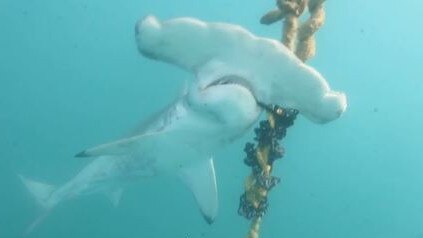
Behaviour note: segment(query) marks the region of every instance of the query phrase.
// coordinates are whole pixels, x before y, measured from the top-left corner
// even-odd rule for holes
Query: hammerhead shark
[[[86,194],[101,191],[108,193],[113,203],[117,204],[122,193],[123,185],[130,181],[167,174],[177,174],[188,186],[193,193],[203,215],[207,222],[211,223],[215,220],[218,209],[218,199],[213,157],[217,150],[242,136],[260,117],[263,105],[275,104],[296,109],[309,120],[318,123],[326,123],[336,119],[345,111],[347,104],[345,94],[331,90],[323,76],[311,67],[304,64],[281,43],[270,39],[258,37],[239,26],[223,23],[208,23],[192,18],[177,18],[162,22],[152,15],[138,21],[135,28],[136,40],[139,52],[146,57],[176,65],[194,74],[196,78],[190,82],[187,90],[181,97],[141,126],[139,130],[119,140],[90,148],[78,153],[76,157],[93,157],[92,162],[66,184],[58,188],[28,179],[22,176],[22,180],[41,206],[50,212],[59,202]],[[30,230],[45,217],[41,216],[30,228]]]
[[[92,193],[103,192],[108,196],[114,205],[118,204],[124,188],[132,182],[142,179],[175,172],[193,193],[203,215],[207,222],[212,223],[217,214],[218,200],[216,179],[212,156],[215,151],[239,137],[255,123],[262,110],[249,90],[236,84],[215,84],[200,92],[195,85],[180,98],[143,124],[131,135],[118,141],[103,145],[81,152],[76,156],[81,157],[94,156],[93,160],[72,179],[59,188],[29,179],[21,175],[21,179],[38,203],[46,211],[28,228],[27,233],[31,232],[49,213],[59,202]]]

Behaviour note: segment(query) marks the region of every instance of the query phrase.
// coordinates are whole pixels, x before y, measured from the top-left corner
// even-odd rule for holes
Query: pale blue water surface
[[[274,6],[273,0],[230,1],[224,0],[205,1],[189,0],[122,0],[0,0],[0,238],[19,237],[40,211],[17,177],[19,173],[54,184],[62,184],[90,161],[72,157],[75,153],[86,147],[114,139],[124,134],[139,122],[178,96],[184,80],[193,76],[175,67],[143,58],[137,52],[134,40],[134,24],[141,17],[151,13],[161,18],[190,16],[209,21],[223,21],[242,25],[256,34],[273,38],[280,38],[280,24],[264,26],[257,23],[261,15]],[[423,238],[423,159],[421,150],[423,129],[423,36],[421,15],[423,2],[419,0],[389,1],[376,0],[331,1],[327,2],[327,22],[317,36],[318,55],[308,62],[322,72],[334,88],[347,92],[350,107],[339,120],[323,126],[313,124],[300,117],[283,143],[287,151],[285,159],[276,164],[275,175],[282,177],[282,182],[270,195],[270,208],[262,227],[262,238]],[[220,210],[216,223],[210,226],[203,221],[190,194],[182,184],[169,177],[137,183],[126,191],[119,207],[115,208],[100,194],[69,201],[59,205],[29,237],[55,238],[60,237],[84,237],[209,238],[244,237],[249,223],[237,214],[238,201],[248,169],[243,165],[243,144],[252,138],[249,134],[217,155],[216,165],[220,196]]]

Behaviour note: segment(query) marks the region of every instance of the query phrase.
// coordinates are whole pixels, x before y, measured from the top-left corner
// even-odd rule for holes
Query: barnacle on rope
[[[293,122],[298,114],[298,111],[294,109],[284,109],[275,105],[269,112],[269,119],[259,122],[259,127],[255,129],[255,139],[257,146],[253,143],[246,143],[244,150],[246,157],[244,160],[245,164],[250,167],[252,171],[250,176],[248,176],[245,182],[245,191],[240,198],[240,203],[238,211],[239,215],[253,221],[251,226],[247,238],[257,238],[259,230],[261,219],[266,213],[269,205],[267,196],[271,189],[280,183],[280,178],[271,175],[272,168],[274,161],[283,156],[283,149],[278,142],[285,137],[287,128],[293,125]]]

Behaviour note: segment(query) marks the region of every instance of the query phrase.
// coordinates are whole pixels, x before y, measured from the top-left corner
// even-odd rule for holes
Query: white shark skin
[[[143,126],[143,130],[134,132],[133,135],[114,142],[88,149],[77,155],[81,157],[108,155],[131,155],[143,157],[146,152],[149,157],[162,158],[154,162],[156,169],[159,173],[173,172],[175,168],[184,167],[197,160],[199,156],[208,159],[218,148],[231,142],[246,132],[257,120],[262,110],[258,105],[250,90],[240,84],[219,84],[210,86],[202,90],[198,90],[198,86],[194,84],[183,98],[176,102],[157,117],[152,119],[148,126]]]
[[[317,123],[325,123],[336,119],[346,110],[347,104],[346,97],[343,93],[332,91],[323,76],[311,67],[304,64],[288,49],[278,41],[255,36],[240,26],[222,23],[207,23],[191,18],[178,18],[165,21],[161,21],[151,15],[138,22],[135,29],[139,51],[145,56],[176,65],[196,75],[200,89],[206,87],[212,82],[227,75],[236,75],[246,80],[243,84],[248,84],[257,100],[266,104],[275,104],[296,109],[307,118]]]
[[[146,158],[152,159],[151,167],[158,175],[162,174],[177,173],[192,191],[203,215],[208,223],[212,223],[217,215],[218,206],[217,187],[212,156],[219,149],[244,134],[258,119],[262,111],[252,93],[247,87],[234,83],[230,83],[231,77],[225,77],[221,84],[214,84],[199,90],[198,85],[193,84],[186,95],[168,108],[140,131],[135,132],[133,136],[127,137],[117,141],[97,146],[86,150],[76,156],[85,157],[106,155],[121,156],[132,156],[142,160]]]
[[[154,170],[149,166],[150,161],[146,160],[140,160],[127,156],[101,156],[96,158],[79,172],[76,176],[57,189],[52,186],[49,186],[51,190],[49,194],[44,194],[45,196],[38,197],[38,201],[42,207],[50,209],[54,207],[60,202],[85,195],[101,192],[112,195],[115,192],[120,190],[126,184],[137,178],[150,177],[154,175]],[[31,181],[21,175],[21,178],[27,186]],[[112,201],[112,202],[117,204],[118,200]],[[41,186],[43,184],[36,182]]]
[[[97,192],[104,192],[109,193],[113,203],[117,204],[124,185],[131,181],[153,176],[157,176],[165,174],[178,174],[192,191],[204,216],[209,223],[213,222],[217,214],[217,188],[213,164],[211,157],[216,150],[232,141],[241,135],[256,122],[261,112],[251,92],[245,87],[235,84],[217,84],[200,91],[194,84],[185,95],[167,108],[131,136],[118,141],[89,149],[76,155],[82,157],[94,157],[92,162],[88,165],[74,178],[60,188],[55,189],[51,186],[30,180],[20,176],[23,182],[42,207],[49,211],[62,201]],[[40,216],[29,229],[30,232],[45,216]]]
[[[73,178],[60,187],[57,188],[54,186],[31,180],[21,175],[19,176],[21,180],[36,199],[38,204],[44,209],[44,213],[29,226],[25,234],[31,233],[35,227],[41,223],[53,208],[58,204],[64,201],[90,194],[97,193],[105,193],[110,199],[113,205],[117,206],[120,200],[124,187],[135,180],[142,178],[154,176],[155,172],[150,165],[151,161],[147,159],[141,160],[128,156],[101,156],[96,158],[84,168]]]

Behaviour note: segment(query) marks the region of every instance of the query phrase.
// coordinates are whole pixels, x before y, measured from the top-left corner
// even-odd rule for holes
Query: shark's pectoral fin
[[[184,183],[189,187],[193,194],[197,202],[204,217],[209,224],[213,223],[216,217],[218,209],[218,197],[216,180],[213,159],[201,161],[189,167],[181,168],[179,174]]]
[[[116,188],[118,189],[114,189],[107,192],[106,193],[107,196],[113,205],[113,206],[117,207],[119,204],[123,193],[123,189],[121,188]]]
[[[83,151],[75,155],[77,157],[89,157],[105,155],[124,155],[133,154],[139,151],[146,151],[153,148],[157,143],[157,137],[162,133],[151,133],[147,134],[144,134],[126,138],[116,141],[100,145]]]

